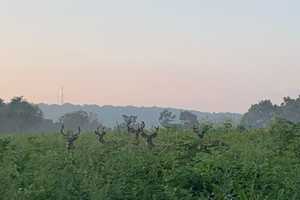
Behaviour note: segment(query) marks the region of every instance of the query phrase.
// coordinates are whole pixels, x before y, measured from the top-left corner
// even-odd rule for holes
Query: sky
[[[44,1],[37,0],[0,0],[0,98],[7,100],[15,96],[23,96],[31,102],[56,103],[60,87],[64,87],[65,101],[77,104],[156,106],[184,108],[212,112],[246,112],[250,105],[264,99],[271,99],[275,103],[280,103],[283,96],[297,97],[300,93],[300,1],[296,0],[182,0],[53,0]]]

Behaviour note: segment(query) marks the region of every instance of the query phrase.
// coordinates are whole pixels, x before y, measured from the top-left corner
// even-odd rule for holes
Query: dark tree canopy
[[[180,114],[180,115],[179,119],[183,122],[184,126],[189,128],[193,127],[193,126],[198,124],[198,119],[196,115],[189,111],[182,111]]]
[[[160,113],[159,121],[161,125],[162,126],[166,128],[167,128],[171,127],[176,118],[176,115],[174,114],[170,111],[166,109],[164,110]]]
[[[88,113],[84,111],[75,111],[77,112],[68,113],[64,115],[60,118],[60,123],[64,124],[67,129],[75,129],[79,126],[84,130],[95,130],[97,127],[101,125],[99,121],[98,123],[97,117],[92,113]]]
[[[283,101],[280,105],[281,106],[275,105],[274,106],[270,100],[265,100],[258,103],[259,104],[252,105],[248,111],[243,117],[241,121],[241,125],[247,128],[262,128],[267,126],[271,124],[272,119],[276,117],[288,120],[289,121],[296,123],[300,122],[300,97],[293,99],[289,97],[285,97],[284,96]]]
[[[28,102],[22,97],[15,97],[8,103],[6,105],[2,99],[0,101],[0,131],[3,132],[23,132],[32,131],[36,129],[40,129],[40,125],[43,124],[44,121],[42,112],[37,106],[32,104]]]
[[[122,115],[124,121],[126,125],[126,126],[136,122],[138,117],[133,115]]]

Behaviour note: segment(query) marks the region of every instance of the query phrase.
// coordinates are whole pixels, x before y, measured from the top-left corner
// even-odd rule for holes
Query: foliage
[[[279,199],[283,200],[300,199],[300,151],[299,124],[292,123],[282,119],[274,119],[271,126],[265,129],[251,130],[242,133],[233,128],[228,132],[220,128],[216,129],[208,125],[208,130],[203,139],[204,150],[197,148],[197,136],[189,130],[170,132],[161,129],[155,140],[155,148],[149,149],[145,143],[135,144],[134,138],[127,134],[108,132],[105,139],[105,144],[99,144],[93,133],[81,135],[76,142],[76,148],[70,152],[66,150],[62,136],[58,134],[18,135],[0,136],[0,199],[20,200],[24,199],[39,200],[71,200],[75,199],[90,200],[106,199],[119,200],[146,200],[154,199],[169,200],[228,199],[261,199],[268,200]]]
[[[90,131],[94,130],[99,126],[101,125],[99,121],[98,123],[97,117],[92,113],[88,113],[84,111],[77,111],[75,112],[67,113],[60,118],[60,123],[63,124],[70,129],[77,129],[79,125],[83,130],[87,130]]]
[[[196,125],[198,125],[198,120],[196,115],[189,111],[183,111],[180,113],[180,117],[179,118],[183,123],[186,128],[190,128]]]
[[[241,121],[241,125],[247,128],[262,128],[266,127],[271,124],[273,117],[277,117],[288,120],[292,122],[296,123],[300,122],[300,95],[297,99],[293,99],[289,97],[285,97],[284,96],[283,101],[280,105],[281,106],[275,105],[274,106],[270,100],[266,100],[262,101],[257,104],[251,106],[247,113],[243,116]]]
[[[170,111],[166,109],[164,110],[160,113],[159,120],[159,121],[162,127],[163,126],[165,128],[171,128],[176,118],[176,115],[174,114]]]
[[[0,101],[0,132],[24,132],[36,130],[42,130],[42,126],[48,125],[50,129],[53,127],[52,121],[44,120],[42,112],[38,107],[28,102],[22,97],[14,97],[10,102],[6,104],[1,98]]]

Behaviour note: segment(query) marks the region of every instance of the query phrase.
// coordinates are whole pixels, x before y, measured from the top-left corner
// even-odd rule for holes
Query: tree
[[[180,114],[180,118],[179,118],[183,123],[185,127],[190,128],[194,126],[194,125],[198,125],[199,123],[196,115],[189,111],[182,111]]]
[[[262,128],[266,127],[271,124],[272,118],[277,117],[283,119],[285,119],[294,123],[299,123],[300,121],[300,95],[297,99],[293,99],[290,97],[285,97],[284,96],[283,101],[280,105],[281,106],[275,105],[274,106],[270,100],[265,100],[258,103],[259,104],[252,105],[248,111],[243,117],[240,125],[244,126],[246,128]]]
[[[6,103],[0,98],[0,131],[8,133],[15,132],[13,133],[28,132],[40,132],[57,130],[58,126],[51,120],[47,120],[43,118],[43,114],[37,105],[32,104],[27,101],[21,96],[12,98],[10,102]]]
[[[128,115],[130,116],[126,115],[122,115],[123,118],[126,125],[127,126],[133,123],[136,123],[138,117],[133,115]]]
[[[244,114],[243,118],[242,116],[241,125],[247,128],[261,128],[265,127],[269,124],[276,113],[277,107],[273,105],[271,101],[269,100],[265,100],[263,101],[262,101],[257,104],[252,105],[246,114]]]
[[[22,97],[14,97],[8,105],[8,107],[6,111],[7,128],[11,131],[16,132],[24,132],[29,131],[33,129],[39,125],[43,120],[43,115],[42,111],[38,108],[39,107],[28,102],[21,96]]]
[[[284,100],[280,107],[279,107],[277,112],[277,116],[283,119],[285,119],[292,122],[296,123],[300,122],[300,97],[296,98],[298,99],[293,99],[289,97],[284,97],[283,100]]]
[[[165,128],[169,128],[171,127],[173,123],[176,118],[176,115],[174,114],[170,111],[166,109],[164,110],[160,113],[159,122],[161,125],[162,126]]]
[[[84,111],[75,111],[75,112],[64,114],[60,119],[60,123],[65,125],[68,129],[75,129],[79,126],[86,130],[93,130],[97,128],[97,127],[101,125],[93,113],[88,113]]]

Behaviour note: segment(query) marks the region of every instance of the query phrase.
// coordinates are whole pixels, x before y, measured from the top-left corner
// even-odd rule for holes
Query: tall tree
[[[271,121],[274,116],[275,116],[277,107],[273,105],[271,101],[269,100],[264,100],[256,104],[252,105],[246,114],[242,117],[241,124],[242,125],[247,128],[262,128],[267,126]]]
[[[198,125],[199,123],[198,124],[198,119],[196,115],[189,111],[183,111],[180,113],[180,117],[179,118],[183,123],[185,127],[190,128],[194,126],[194,125]]]
[[[262,128],[268,126],[271,122],[272,119],[276,117],[287,120],[294,123],[299,123],[300,121],[300,95],[297,99],[293,99],[289,97],[285,97],[284,96],[283,101],[280,105],[281,106],[275,105],[274,106],[270,100],[266,100],[262,101],[257,104],[251,106],[247,113],[245,114],[244,115],[241,121],[241,125],[247,128]]]
[[[64,124],[65,127],[69,129],[75,129],[80,126],[82,129],[87,130],[93,130],[97,128],[97,127],[101,125],[98,121],[93,113],[88,113],[84,111],[75,111],[77,112],[68,113],[64,115],[60,118],[60,123]]]
[[[164,110],[160,113],[159,122],[161,125],[162,126],[165,128],[170,128],[175,120],[176,119],[176,115],[174,114],[170,111],[166,109]]]
[[[22,97],[15,97],[7,104],[3,104],[3,100],[1,106],[2,107],[1,111],[2,115],[1,119],[2,121],[0,129],[5,132],[24,132],[31,131],[38,127],[39,125],[43,120],[43,116],[42,112],[37,106],[32,104],[28,102]]]

